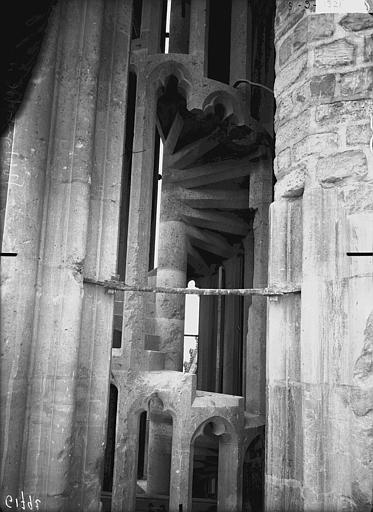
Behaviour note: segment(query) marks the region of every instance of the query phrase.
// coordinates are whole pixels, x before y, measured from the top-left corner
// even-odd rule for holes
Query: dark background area
[[[0,20],[0,36],[1,40],[0,61],[0,130],[2,134],[12,120],[21,102],[38,55],[49,16],[56,0],[32,0],[20,1],[12,0],[4,3]]]

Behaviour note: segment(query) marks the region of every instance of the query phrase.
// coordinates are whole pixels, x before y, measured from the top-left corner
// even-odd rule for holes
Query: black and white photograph
[[[3,0],[0,21],[0,234],[1,238],[0,381],[0,512],[373,512],[373,0],[24,0]]]

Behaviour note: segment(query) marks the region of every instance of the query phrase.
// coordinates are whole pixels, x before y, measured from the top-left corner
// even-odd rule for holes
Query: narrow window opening
[[[264,471],[265,465],[265,448],[264,427],[259,427],[261,431],[253,440],[248,447],[244,457],[243,470],[243,510],[254,510],[258,512],[263,512],[264,508],[264,483],[265,475]]]
[[[132,34],[132,39],[136,39],[140,38],[141,33],[142,11],[142,4],[143,4],[142,0],[134,0],[133,3]]]
[[[121,190],[120,222],[119,231],[118,258],[117,259],[117,272],[122,280],[125,280],[126,266],[126,257],[128,229],[129,206],[130,198],[131,174],[133,147],[134,132],[137,86],[137,77],[135,73],[131,72],[129,74],[128,86],[127,109],[127,113],[125,133],[125,138],[123,164]]]
[[[222,388],[223,374],[224,344],[224,312],[225,296],[201,296],[199,310],[198,349],[197,388],[204,391],[221,392]],[[211,274],[197,279],[199,288],[224,288],[224,269],[223,265],[219,265]]]
[[[184,358],[183,362],[184,372],[189,373],[197,373],[198,359],[198,349],[199,327],[199,313],[200,297],[197,295],[185,295],[185,311],[184,334]],[[188,288],[196,288],[195,281],[192,280],[188,282]]]
[[[126,273],[126,260],[129,213],[131,178],[132,159],[136,103],[137,85],[137,78],[135,73],[130,72],[128,82],[127,111],[123,163],[122,173],[121,192],[120,214],[119,223],[119,234],[117,258],[117,273],[120,280],[125,281]],[[115,292],[114,314],[113,337],[113,348],[121,348],[122,317],[123,305],[123,292]]]
[[[102,490],[105,492],[112,492],[114,471],[115,449],[116,427],[117,408],[118,400],[118,388],[112,384],[110,385],[109,404],[106,446],[104,460],[104,473]]]
[[[138,456],[138,460],[137,479],[140,481],[146,480],[147,470],[147,458],[148,438],[149,434],[147,412],[143,411],[140,416],[139,423],[139,437]],[[137,482],[140,487],[144,487],[145,486],[140,484],[143,482]]]
[[[152,199],[151,222],[150,246],[149,255],[149,271],[157,267],[158,259],[159,222],[160,220],[161,195],[163,158],[163,145],[157,130],[156,130],[155,134],[154,157],[154,163],[153,186]]]
[[[230,58],[231,36],[231,18],[232,4],[231,0],[210,0],[209,5],[209,20],[208,43],[208,77],[224,83],[229,83],[230,73]]]
[[[160,44],[162,53],[169,53],[170,39],[170,28],[171,12],[171,8],[172,0],[163,0],[162,20],[161,31],[161,39]]]

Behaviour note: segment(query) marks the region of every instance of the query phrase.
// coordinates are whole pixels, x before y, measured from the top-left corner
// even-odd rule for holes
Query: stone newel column
[[[371,67],[373,18],[367,14],[317,15],[294,3],[290,13],[287,1],[278,0],[276,25],[277,77],[275,90],[277,98],[276,127],[276,200],[272,208],[271,233],[270,285],[302,281],[301,299],[283,298],[269,302],[268,373],[267,507],[267,511],[296,510],[370,511],[372,504],[373,470],[373,440],[371,427],[373,420],[372,353],[373,283],[372,257],[350,257],[347,252],[371,252],[373,248],[373,155],[369,149],[369,109],[373,108]]]
[[[162,197],[160,220],[157,277],[157,286],[164,287],[186,287],[187,258],[185,224],[180,218],[181,203],[177,196],[174,185],[167,181],[170,171],[167,167],[167,156],[164,163]],[[165,368],[169,370],[183,371],[183,363],[184,325],[185,297],[166,294],[157,294],[156,300],[157,332],[160,337],[161,351],[165,353]]]

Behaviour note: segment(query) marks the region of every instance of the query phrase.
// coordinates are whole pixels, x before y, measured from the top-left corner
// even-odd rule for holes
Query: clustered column
[[[351,257],[346,252],[371,252],[373,247],[372,219],[373,215],[372,197],[373,155],[370,150],[369,112],[373,107],[371,87],[373,18],[367,14],[315,15],[294,3],[290,13],[288,1],[278,0],[276,26],[277,64],[276,94],[277,98],[276,125],[276,200],[272,208],[270,283],[302,281],[300,305],[295,298],[282,298],[270,303],[269,319],[267,388],[268,392],[267,487],[267,510],[370,510],[372,503],[373,471],[373,439],[370,432],[373,419],[371,350],[373,308],[372,257]],[[298,246],[303,246],[302,256]]]

